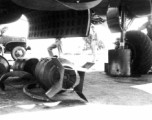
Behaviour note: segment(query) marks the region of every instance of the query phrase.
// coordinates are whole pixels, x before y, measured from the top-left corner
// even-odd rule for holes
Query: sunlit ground
[[[19,119],[25,120],[30,119],[42,120],[46,119],[65,120],[85,120],[83,119],[92,120],[131,120],[151,120],[152,115],[151,114],[151,110],[152,106],[135,106],[137,107],[131,106],[122,106],[110,105],[92,104],[87,104],[87,105],[71,107],[45,111],[22,113],[12,114],[6,115],[2,115],[1,118],[2,119],[6,120],[14,118],[17,120],[21,120]]]

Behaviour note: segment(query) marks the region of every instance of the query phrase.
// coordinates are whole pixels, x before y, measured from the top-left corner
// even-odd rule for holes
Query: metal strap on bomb
[[[40,61],[36,58],[30,58],[24,59],[26,58],[22,59],[17,59],[14,63],[12,67],[13,71],[25,71],[32,74],[33,76],[34,74],[36,64]]]

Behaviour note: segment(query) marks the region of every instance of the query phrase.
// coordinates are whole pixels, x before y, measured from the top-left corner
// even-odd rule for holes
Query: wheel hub
[[[64,74],[64,80],[67,81],[70,79],[70,75],[68,74]]]
[[[24,53],[20,50],[17,50],[15,53],[16,58],[17,57],[21,57],[23,54]]]

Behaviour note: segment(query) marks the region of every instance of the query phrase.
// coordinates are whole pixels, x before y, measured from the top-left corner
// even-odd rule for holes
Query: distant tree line
[[[85,51],[86,50],[90,50],[91,49],[92,35],[93,34],[89,34],[88,37],[83,37],[83,39],[85,42],[83,50]],[[98,41],[97,39],[97,44],[96,47],[97,45],[97,50],[104,49],[105,47],[103,42],[99,39]]]

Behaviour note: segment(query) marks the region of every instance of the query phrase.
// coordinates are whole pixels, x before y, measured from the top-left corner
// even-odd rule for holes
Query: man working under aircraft
[[[94,25],[91,25],[90,28],[90,32],[88,36],[83,38],[86,43],[86,50],[87,48],[87,44],[91,50],[93,57],[92,62],[93,62],[97,61],[96,56],[97,44],[98,40],[96,31],[95,30]]]
[[[148,18],[148,21],[142,25],[142,26],[137,29],[140,31],[146,29],[147,29],[147,35],[152,41],[152,20],[150,15]]]
[[[93,25],[91,25],[91,31],[92,29],[91,34],[91,48],[93,56],[93,58],[92,62],[95,62],[96,60],[96,48],[98,39],[97,36],[97,32],[96,34],[95,29]]]
[[[56,38],[55,43],[48,47],[48,49],[47,49],[50,56],[51,57],[53,57],[54,56],[52,50],[56,48],[58,49],[59,59],[61,57],[62,51],[62,45],[61,38]]]

